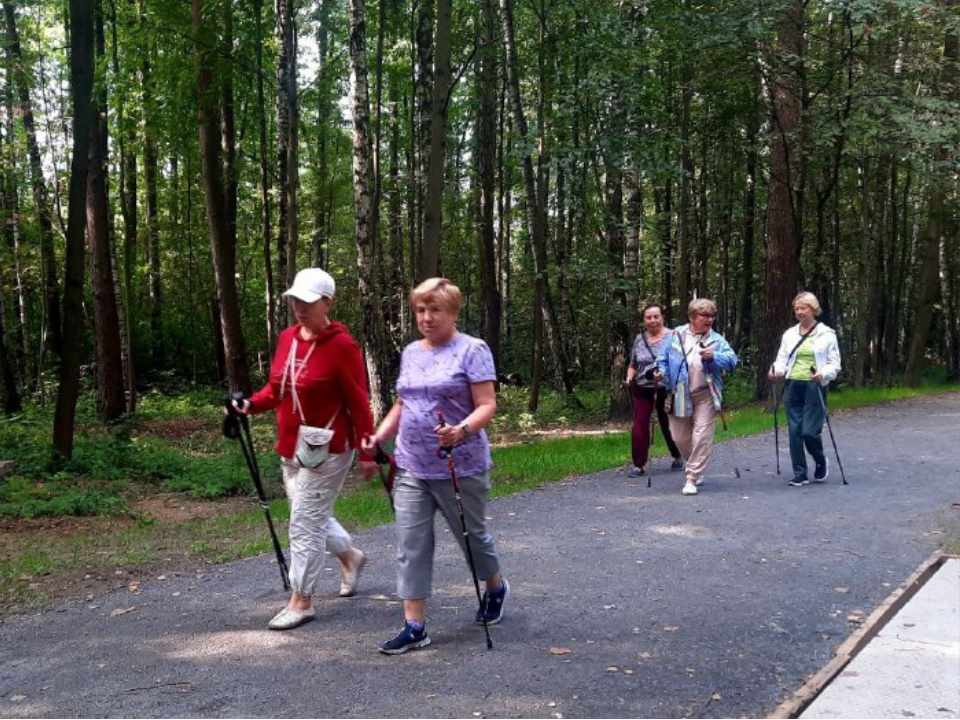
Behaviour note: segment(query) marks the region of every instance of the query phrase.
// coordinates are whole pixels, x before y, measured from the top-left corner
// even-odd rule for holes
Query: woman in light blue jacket
[[[712,325],[717,313],[716,305],[708,299],[698,298],[688,304],[689,324],[675,328],[669,344],[661,352],[658,358],[658,375],[665,379],[672,398],[670,430],[685,462],[685,483],[681,492],[685,495],[696,495],[711,455],[716,419],[722,405],[723,371],[732,371],[738,364],[738,358],[723,336],[713,330]]]
[[[829,475],[828,461],[823,449],[822,430],[825,419],[827,388],[841,370],[840,354],[835,331],[815,319],[821,314],[821,308],[816,296],[808,292],[802,292],[793,300],[793,309],[799,324],[788,329],[783,335],[777,357],[768,375],[771,380],[786,378],[783,398],[787,420],[793,476],[788,485],[796,487],[808,484],[807,464],[804,447],[814,460],[813,483],[823,483]]]

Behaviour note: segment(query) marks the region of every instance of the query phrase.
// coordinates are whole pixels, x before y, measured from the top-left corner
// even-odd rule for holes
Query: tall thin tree
[[[93,87],[94,65],[94,9],[89,0],[69,0],[70,70],[73,117],[72,126],[73,148],[71,163],[64,282],[64,316],[72,319],[64,328],[60,375],[53,430],[53,446],[55,458],[71,459],[74,442],[74,423],[80,383],[80,367],[83,350],[84,325],[80,320],[83,316],[84,252],[84,230],[86,222],[86,199],[90,136],[94,121]]]
[[[218,297],[220,322],[228,385],[230,389],[249,392],[251,388],[245,341],[241,324],[236,281],[236,235],[230,233],[223,182],[221,111],[218,103],[221,97],[214,80],[219,46],[217,37],[203,0],[192,0],[192,24],[196,37],[198,119],[201,156],[201,169],[207,218]]]

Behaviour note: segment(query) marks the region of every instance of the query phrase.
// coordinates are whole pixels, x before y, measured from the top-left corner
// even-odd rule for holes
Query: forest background
[[[291,319],[281,293],[303,266],[325,266],[339,281],[335,316],[345,321],[365,349],[375,415],[389,407],[401,348],[415,335],[406,300],[410,288],[426,277],[445,275],[465,292],[460,328],[487,340],[502,374],[523,379],[528,412],[538,411],[542,388],[557,390],[572,409],[588,387],[605,394],[605,416],[622,419],[631,412],[621,380],[643,302],[662,302],[672,324],[684,323],[686,302],[697,295],[717,300],[717,325],[742,357],[751,396],[766,396],[766,374],[798,289],[813,290],[824,305],[823,321],[838,329],[848,385],[919,383],[928,369],[955,381],[960,363],[958,17],[956,0],[729,0],[725,2],[577,0],[296,1],[292,0],[36,0],[2,3],[5,25],[0,80],[0,386],[8,423],[28,408],[55,404],[50,456],[61,462],[73,454],[78,398],[95,394],[97,419],[106,426],[135,417],[141,395],[210,388],[249,390],[262,381],[277,334]]]

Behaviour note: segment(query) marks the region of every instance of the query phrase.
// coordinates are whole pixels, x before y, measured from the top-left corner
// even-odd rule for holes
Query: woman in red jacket
[[[335,291],[334,279],[320,268],[301,270],[284,296],[289,297],[298,323],[280,333],[267,384],[249,399],[235,403],[238,410],[251,415],[276,409],[278,432],[276,449],[280,456],[284,482],[290,505],[290,580],[293,592],[287,606],[267,624],[271,630],[286,630],[304,624],[315,617],[312,597],[323,569],[326,549],[341,559],[341,596],[352,595],[365,561],[364,553],[353,547],[350,536],[332,515],[332,508],[354,459],[354,449],[375,432],[368,394],[366,369],[359,347],[343,324],[329,319]],[[311,435],[333,435],[326,447],[301,442],[301,426]],[[377,471],[372,457],[361,452],[359,465],[367,480]]]

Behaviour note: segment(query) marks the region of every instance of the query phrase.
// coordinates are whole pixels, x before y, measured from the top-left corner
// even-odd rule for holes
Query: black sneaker
[[[411,650],[425,647],[430,644],[430,640],[426,631],[425,627],[418,632],[406,621],[404,626],[396,636],[380,644],[379,647],[380,652],[388,655],[401,654]]]
[[[484,618],[487,625],[492,625],[497,624],[503,619],[503,608],[505,600],[509,592],[509,583],[503,578],[500,591],[485,591],[483,597],[481,607],[476,613],[475,622],[480,625],[484,624]]]
[[[684,463],[681,459],[677,458],[672,461],[670,469],[672,471],[682,471],[684,468]]]
[[[800,487],[809,484],[809,480],[805,477],[797,476],[792,479],[788,484],[789,486],[796,487]]]
[[[829,475],[828,460],[825,456],[823,464],[816,464],[813,479],[813,483],[823,483]]]

